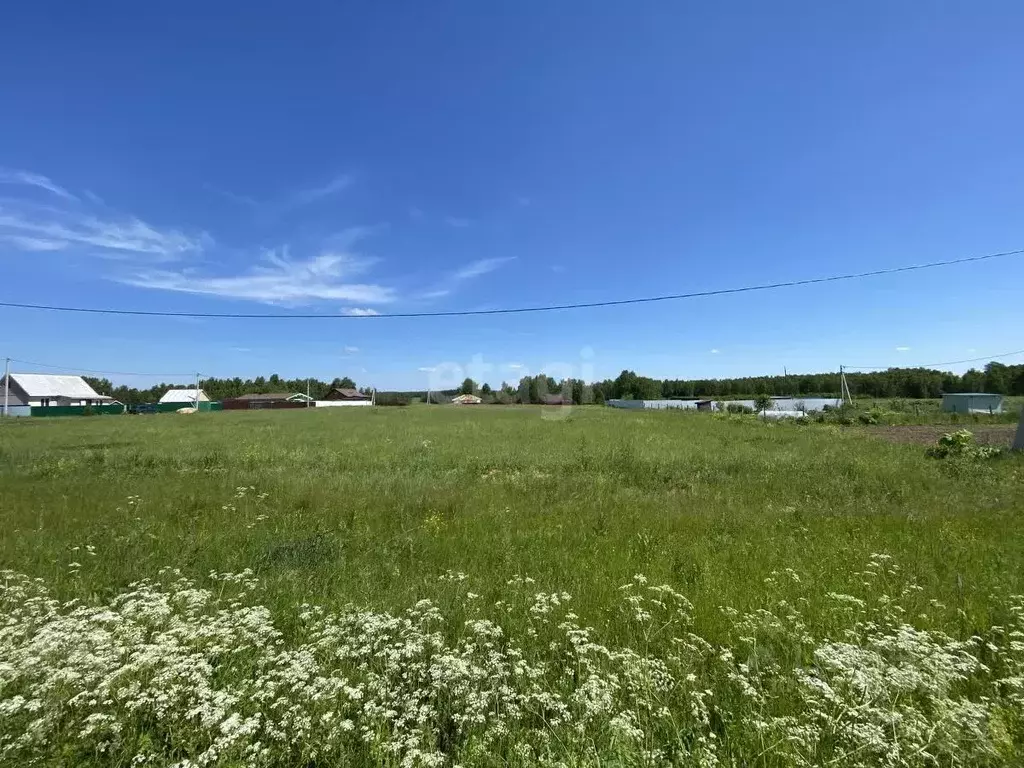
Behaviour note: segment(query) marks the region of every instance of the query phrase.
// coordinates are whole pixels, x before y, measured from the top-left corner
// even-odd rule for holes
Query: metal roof
[[[111,398],[100,395],[89,386],[81,376],[42,374],[10,373],[11,378],[15,385],[21,388],[29,398],[62,397],[73,399],[83,399],[102,400]]]
[[[196,388],[190,388],[188,389],[169,389],[159,400],[160,403],[193,403],[196,399]],[[204,391],[200,388],[198,400],[208,402],[209,398]]]

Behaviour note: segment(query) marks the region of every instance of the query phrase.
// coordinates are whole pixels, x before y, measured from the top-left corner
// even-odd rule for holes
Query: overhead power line
[[[844,366],[845,369],[853,371],[867,371],[898,367],[901,368],[938,368],[942,366],[949,366],[975,362],[990,361],[1024,354],[1024,350],[1017,350],[998,354],[958,360],[914,365],[903,365],[895,366],[891,365],[857,366]]]
[[[348,315],[337,313],[216,313],[100,308],[34,304],[15,302],[0,302],[0,307],[61,312],[112,315],[222,319],[365,319],[451,317],[535,313],[642,304],[763,291],[792,287],[852,280],[971,263],[1024,254],[1024,248],[1011,251],[891,268],[837,275],[747,286],[626,299],[493,309],[406,312]]]
[[[195,372],[183,373],[181,372],[173,373],[130,372],[118,371],[100,370],[83,368],[78,368],[70,366],[59,366],[14,358],[10,358],[10,362],[36,367],[77,374],[98,374],[128,376],[161,377],[191,377],[195,376]]]

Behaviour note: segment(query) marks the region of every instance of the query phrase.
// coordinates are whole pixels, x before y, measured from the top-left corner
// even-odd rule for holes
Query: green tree
[[[464,395],[468,395],[472,394],[476,391],[477,387],[476,383],[471,378],[467,377],[462,384],[460,388],[460,394]]]
[[[754,401],[755,410],[760,413],[764,414],[772,405],[772,398],[766,393],[763,392],[755,396]]]
[[[351,378],[347,377],[337,378],[333,379],[331,383],[331,388],[348,389],[353,389],[357,386]]]

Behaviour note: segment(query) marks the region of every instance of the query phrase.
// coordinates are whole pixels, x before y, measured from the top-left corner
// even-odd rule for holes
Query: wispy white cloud
[[[6,184],[30,186],[40,188],[66,200],[77,202],[78,198],[45,176],[40,174],[24,171],[5,169],[0,169],[0,184]]]
[[[349,307],[341,310],[342,315],[354,317],[361,317],[376,316],[380,314],[377,310],[370,308]]]
[[[442,288],[427,291],[421,294],[420,293],[421,298],[428,299],[435,299],[444,297],[450,295],[451,291],[450,289]]]
[[[241,194],[209,183],[203,184],[206,189],[236,204],[256,210],[266,215],[280,214],[290,210],[312,204],[342,191],[353,184],[353,177],[347,174],[340,174],[322,184],[295,190],[286,194],[265,200],[261,200],[249,195]]]
[[[68,245],[66,241],[58,239],[40,237],[13,235],[1,235],[0,241],[13,245],[16,249],[24,251],[35,252],[56,251],[65,249]]]
[[[248,353],[252,351],[251,348],[245,347],[230,347],[230,351],[238,353]]]
[[[443,219],[446,225],[456,228],[467,228],[472,225],[472,221],[466,218],[451,216],[447,216]]]
[[[487,274],[514,260],[513,256],[504,258],[490,258],[477,260],[461,268],[452,275],[452,279],[456,281],[464,281]]]
[[[262,264],[242,274],[214,276],[197,274],[194,270],[148,270],[120,278],[119,282],[139,287],[255,301],[298,305],[320,300],[355,301],[363,303],[387,303],[396,299],[394,289],[377,284],[350,282],[351,278],[366,271],[372,261],[346,253],[326,252],[304,261],[291,259],[286,248],[265,253]]]
[[[350,175],[344,174],[335,177],[326,183],[321,185],[299,190],[291,194],[288,200],[289,207],[301,206],[310,204],[348,188],[354,182]]]
[[[416,221],[421,221],[425,219],[425,214],[423,210],[416,206],[411,206],[408,212],[410,218]]]
[[[243,206],[255,208],[260,206],[260,202],[251,196],[239,194],[216,186],[205,182],[202,187],[230,201]]]
[[[710,348],[710,354],[714,354],[715,355],[720,354],[720,350],[716,348],[712,348],[711,350]]]
[[[515,370],[521,369],[525,366],[520,363],[507,363],[504,367]]]
[[[911,348],[908,346],[897,346],[896,348],[895,346],[895,351],[899,352],[903,352],[910,351]]]
[[[191,237],[175,229],[161,230],[135,217],[103,217],[75,211],[15,202],[13,206],[8,203],[0,209],[0,238],[17,247],[32,251],[66,249],[74,246],[91,247],[100,255],[142,255],[161,259],[174,259],[190,253],[200,252],[211,241],[208,236]]]
[[[360,350],[359,347],[353,346],[344,346],[344,354],[351,355],[359,353]]]
[[[423,372],[432,373],[436,371],[436,367],[424,366],[417,369],[419,372]]]

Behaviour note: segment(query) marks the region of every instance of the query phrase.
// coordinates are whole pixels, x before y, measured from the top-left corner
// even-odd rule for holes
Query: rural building
[[[696,403],[696,410],[701,411],[710,411],[714,410],[714,402],[710,400],[697,400]]]
[[[478,405],[482,403],[482,399],[475,395],[469,394],[465,394],[454,397],[451,402],[455,405]]]
[[[9,398],[16,398],[25,405],[38,407],[59,406],[91,406],[112,403],[114,398],[98,394],[81,376],[65,375],[36,374],[11,373],[9,385],[10,389]]]
[[[985,393],[951,393],[942,395],[942,408],[943,412],[960,413],[1002,413],[1002,395]]]
[[[370,396],[364,394],[353,388],[333,388],[325,395],[324,400],[331,401],[367,401],[372,400]]]
[[[160,403],[179,403],[185,405],[194,404],[197,400],[195,388],[187,388],[185,389],[169,389],[159,400]],[[211,400],[202,389],[198,389],[198,402],[208,402]]]
[[[222,404],[225,410],[266,409],[274,409],[306,407],[305,396],[301,395],[302,400],[295,400],[299,396],[294,393],[251,393],[232,398],[224,399]]]

